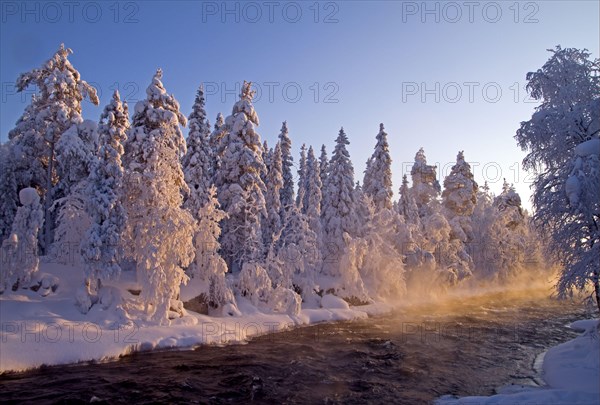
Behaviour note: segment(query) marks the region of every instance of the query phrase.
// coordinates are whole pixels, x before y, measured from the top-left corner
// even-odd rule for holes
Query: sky
[[[273,147],[283,120],[288,122],[296,162],[303,142],[318,150],[324,143],[330,153],[342,125],[350,140],[349,150],[355,169],[355,180],[362,181],[365,162],[372,153],[380,123],[384,123],[390,144],[395,193],[400,186],[402,175],[410,172],[415,153],[423,146],[429,163],[438,165],[440,183],[454,163],[458,151],[463,150],[478,183],[488,182],[493,192],[499,193],[504,178],[515,186],[528,208],[532,175],[520,167],[525,153],[519,149],[513,137],[521,121],[529,119],[537,103],[525,93],[526,73],[541,68],[555,46],[587,48],[595,59],[599,56],[599,1],[459,1],[453,2],[423,1],[201,1],[0,1],[0,80],[1,84],[0,141],[5,142],[9,131],[22,113],[35,89],[18,94],[13,86],[19,74],[41,66],[63,43],[74,51],[70,59],[83,78],[99,90],[100,106],[84,101],[83,118],[97,120],[115,88],[132,105],[143,97],[156,68],[163,68],[163,85],[180,102],[183,113],[189,115],[198,85],[205,84],[208,114],[212,124],[218,112],[229,116],[243,80],[253,81],[257,93],[255,107],[260,119],[259,134]]]

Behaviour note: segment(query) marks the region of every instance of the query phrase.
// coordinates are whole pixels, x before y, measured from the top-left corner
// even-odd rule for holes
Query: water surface
[[[335,404],[394,403],[413,404],[428,403],[442,395],[491,395],[498,386],[509,384],[534,384],[538,376],[532,367],[536,356],[552,346],[577,335],[566,327],[572,321],[589,316],[581,304],[508,294],[492,294],[484,299],[466,298],[454,300],[450,305],[428,304],[365,320],[317,325],[259,337],[246,344],[223,347],[205,346],[191,350],[133,354],[111,363],[47,367],[23,373],[0,376],[0,395],[4,403],[89,403],[92,399],[98,403],[278,403],[328,403]]]

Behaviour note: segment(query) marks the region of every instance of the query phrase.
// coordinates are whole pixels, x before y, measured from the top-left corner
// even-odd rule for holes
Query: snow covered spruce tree
[[[415,161],[411,170],[412,186],[411,191],[416,201],[420,217],[423,218],[431,213],[430,203],[434,204],[441,190],[440,184],[437,179],[436,166],[428,165],[423,148],[420,148],[415,157]]]
[[[357,181],[355,185],[353,199],[355,203],[356,230],[354,236],[358,236],[363,237],[368,233],[372,225],[373,215],[374,212],[373,207],[373,202],[372,198],[364,193],[361,184]]]
[[[218,196],[222,209],[229,215],[222,223],[221,250],[230,270],[234,272],[240,271],[244,263],[260,261],[265,257],[262,242],[261,220],[267,217],[264,194],[266,190],[260,175],[266,170],[262,158],[262,146],[260,137],[255,128],[260,122],[252,104],[254,93],[250,87],[252,83],[244,82],[241,92],[239,101],[235,103],[231,115],[226,118],[226,133],[223,144],[226,145],[222,159],[222,164],[216,176],[216,184],[218,188]]]
[[[478,186],[474,179],[469,163],[465,161],[463,151],[460,151],[457,156],[456,164],[451,169],[451,171],[444,180],[444,189],[442,195],[443,204],[446,211],[446,215],[453,229],[453,238],[459,239],[464,243],[469,243],[473,240],[470,217],[473,213],[477,198]]]
[[[262,157],[264,164],[265,168],[265,172],[263,172],[261,178],[266,185],[267,180],[267,176],[270,169],[271,161],[273,157],[273,148],[269,149],[267,140],[266,139],[263,143],[262,148]]]
[[[325,145],[323,144],[321,148],[321,152],[319,158],[319,166],[322,186],[325,187],[327,177],[329,162]]]
[[[395,209],[400,218],[395,218],[395,229],[394,244],[398,252],[406,257],[407,270],[411,270],[422,267],[426,264],[427,261],[431,262],[433,256],[423,250],[423,243],[422,239],[423,229],[416,202],[408,183],[407,174],[403,175],[402,184],[399,190],[399,198],[396,204]]]
[[[65,131],[82,123],[81,104],[83,99],[87,98],[96,106],[99,102],[95,89],[82,79],[79,73],[71,64],[67,57],[73,52],[61,44],[57,52],[41,67],[20,75],[16,84],[17,90],[20,92],[33,85],[37,87],[38,92],[15,127],[9,134],[13,156],[16,160],[15,164],[17,188],[34,187],[40,191],[43,200],[45,221],[43,243],[44,249],[48,249],[52,240],[52,231],[54,227],[54,219],[51,215],[50,208],[57,197],[54,192],[54,186],[59,179],[56,169],[56,146]]]
[[[463,151],[459,151],[456,163],[452,168],[450,173],[444,180],[444,189],[442,196],[446,216],[451,229],[449,244],[452,250],[451,254],[445,255],[445,258],[450,258],[450,262],[442,263],[453,269],[456,273],[458,281],[471,275],[473,268],[473,262],[471,257],[468,252],[469,244],[473,243],[473,233],[471,219],[476,202],[478,186],[474,179],[469,163],[465,161]]]
[[[52,192],[55,200],[49,210],[56,214],[53,244],[51,249],[58,262],[67,264],[79,263],[81,259],[80,244],[92,223],[90,216],[85,208],[89,197],[88,188],[90,174],[97,160],[98,147],[97,124],[89,120],[85,120],[81,124],[72,126],[65,131],[55,146],[56,164],[56,172],[59,179]]]
[[[316,158],[312,146],[309,147],[307,162],[307,178],[306,205],[305,209],[309,224],[311,230],[315,233],[317,241],[316,251],[318,251],[322,245],[321,204],[322,206],[322,190],[323,186],[321,182],[320,166],[319,162]]]
[[[194,243],[196,251],[194,262],[187,268],[192,277],[199,277],[208,283],[208,303],[211,308],[222,310],[222,315],[236,307],[235,298],[231,289],[227,284],[225,276],[228,270],[225,262],[218,252],[220,247],[219,240],[221,232],[220,223],[226,216],[225,212],[220,209],[216,194],[216,186],[211,186],[207,191],[207,202],[199,209],[198,216],[199,220],[198,229],[194,237]]]
[[[87,196],[86,210],[92,222],[91,226],[81,244],[81,253],[84,263],[86,285],[90,293],[96,294],[101,286],[101,281],[118,277],[121,270],[119,263],[121,247],[121,235],[124,229],[127,218],[122,202],[124,172],[121,159],[124,152],[123,144],[126,139],[126,132],[129,127],[129,118],[127,104],[122,102],[119,93],[115,91],[111,101],[105,108],[100,118],[98,129],[99,152],[97,161],[93,164],[85,192]],[[85,299],[85,302],[78,302],[79,306],[84,312],[88,311],[92,300]]]
[[[279,137],[279,141],[281,145],[282,161],[283,187],[281,191],[281,203],[284,210],[286,209],[294,203],[294,184],[292,171],[293,163],[293,158],[291,152],[292,143],[288,133],[287,122],[284,120]]]
[[[492,243],[495,249],[495,254],[489,255],[496,261],[497,277],[501,280],[506,280],[509,276],[513,276],[518,274],[527,259],[526,253],[535,247],[533,246],[527,246],[527,220],[521,205],[521,199],[513,185],[510,185],[504,180],[502,193],[495,198],[493,202],[494,213],[490,239],[494,240]]]
[[[477,183],[474,181],[474,177],[469,163],[464,160],[464,151],[459,151],[457,157],[456,164],[451,168],[451,172],[444,180],[444,190],[442,194],[443,203],[446,208],[452,217],[458,216],[469,217],[473,212],[476,202],[478,187]]]
[[[146,313],[152,321],[168,325],[169,319],[178,315],[171,308],[182,314],[183,309],[178,299],[181,283],[188,279],[182,268],[189,266],[193,259],[195,250],[192,239],[196,229],[195,221],[189,212],[182,208],[183,199],[182,194],[188,192],[179,158],[186,152],[185,140],[179,127],[186,124],[186,118],[179,110],[179,104],[172,95],[168,95],[161,81],[162,71],[158,69],[146,91],[147,98],[136,103],[132,124],[125,147],[124,163],[127,192],[124,205],[128,216],[128,220],[124,241],[128,254],[135,260],[142,291],[140,295]]]
[[[408,175],[404,174],[402,179],[402,183],[399,192],[399,198],[397,204],[397,209],[400,215],[402,215],[407,223],[418,225],[419,221],[418,208],[414,197],[409,186],[407,176]]]
[[[518,276],[522,283],[528,279],[534,280],[541,276],[543,272],[548,273],[548,269],[552,270],[552,266],[540,266],[543,261],[540,248],[539,237],[529,226],[529,219],[526,212],[521,206],[521,199],[513,186],[504,181],[502,192],[496,198],[490,193],[486,183],[478,192],[477,202],[472,217],[472,221],[475,243],[473,247],[473,258],[476,270],[475,275],[481,279],[490,279],[496,282],[506,282]]]
[[[14,168],[14,160],[10,153],[9,143],[0,144],[0,195],[2,195],[0,202],[0,247],[5,239],[10,235],[13,220],[17,210],[17,186]]]
[[[267,217],[263,227],[263,237],[264,245],[268,250],[275,237],[280,234],[283,225],[281,216],[282,212],[280,194],[283,187],[282,164],[280,141],[276,145],[272,155],[266,181],[266,189],[265,200],[267,212]]]
[[[2,265],[0,271],[0,294],[7,288],[29,288],[34,274],[38,271],[39,262],[38,253],[38,233],[44,222],[43,211],[37,191],[32,188],[24,188],[19,193],[20,202],[22,206],[18,208],[12,226],[10,236],[2,243]]]
[[[208,200],[208,191],[212,183],[213,169],[213,154],[210,145],[210,126],[206,116],[204,92],[202,85],[198,90],[192,110],[188,120],[189,126],[189,134],[187,140],[187,151],[182,160],[184,176],[189,189],[189,193],[186,197],[184,203],[184,207],[188,209],[198,221],[198,213],[201,207],[205,205]]]
[[[363,177],[363,184],[361,187],[359,182],[357,180],[356,184],[355,189],[360,189],[361,194],[363,190],[362,190],[365,184],[367,188],[372,188],[371,183],[373,179],[372,178],[372,171],[371,167],[373,163],[373,158],[374,157],[370,156],[369,157],[365,163],[365,169]]]
[[[354,170],[346,146],[350,143],[342,127],[339,132],[333,154],[329,165],[327,183],[323,193],[322,218],[324,237],[324,257],[324,270],[335,277],[341,271],[339,259],[346,246],[344,234],[348,234],[350,238],[356,234],[357,220],[355,215],[354,186]]]
[[[589,51],[557,46],[548,61],[538,70],[527,74],[527,89],[532,98],[541,102],[529,120],[522,123],[515,136],[520,147],[528,153],[523,162],[524,168],[535,172],[533,202],[535,222],[548,237],[550,252],[564,267],[557,286],[560,296],[568,296],[575,289],[582,290],[591,285],[594,289],[596,302],[600,310],[600,197],[600,170],[598,161],[600,152],[600,60],[591,60]]]
[[[211,154],[213,158],[212,172],[213,176],[212,181],[214,185],[215,178],[214,177],[219,169],[221,165],[222,156],[224,152],[225,146],[223,143],[223,139],[226,133],[225,127],[225,123],[223,115],[219,112],[217,115],[213,130],[211,134],[210,133],[209,143],[211,150]]]
[[[307,194],[307,166],[306,145],[302,144],[300,153],[299,168],[297,172],[298,174],[298,193],[296,197],[296,204],[299,208],[302,213],[306,214]]]
[[[372,198],[374,204],[377,209],[391,209],[392,205],[392,182],[391,163],[392,161],[389,150],[389,145],[387,139],[387,134],[384,129],[384,125],[380,124],[379,132],[376,137],[377,141],[374,152],[371,157],[371,161],[365,174],[363,185],[363,192],[367,195]]]
[[[281,269],[282,275],[279,280],[275,280],[280,285],[286,288],[293,289],[305,299],[313,299],[316,287],[315,280],[318,260],[319,256],[316,247],[317,240],[315,234],[310,228],[306,215],[301,212],[299,207],[291,206],[288,211],[278,244],[279,245],[278,256],[282,263]]]
[[[27,187],[33,187],[42,191],[45,184],[46,169],[43,164],[43,159],[37,157],[42,156],[47,143],[37,130],[35,119],[37,112],[37,98],[34,93],[32,100],[16,123],[16,127],[9,132],[9,141],[1,145],[0,154],[0,165],[2,169],[0,173],[0,189],[3,198],[0,202],[0,242],[10,235],[12,225],[19,203],[18,190]]]
[[[473,248],[473,256],[474,266],[476,270],[475,275],[479,278],[493,278],[499,271],[494,262],[497,255],[496,251],[498,246],[495,240],[496,236],[493,229],[496,225],[498,217],[498,209],[493,205],[494,197],[490,190],[487,180],[484,185],[478,189],[475,207],[471,216],[474,243]]]

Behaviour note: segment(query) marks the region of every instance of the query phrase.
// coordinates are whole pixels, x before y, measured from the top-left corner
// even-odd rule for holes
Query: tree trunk
[[[593,284],[594,282],[595,297],[599,312],[600,314],[600,278],[598,272],[594,272],[594,279]]]

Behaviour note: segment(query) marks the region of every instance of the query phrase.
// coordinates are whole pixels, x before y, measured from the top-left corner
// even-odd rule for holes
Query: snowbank
[[[120,297],[133,297],[127,288],[134,290],[136,284],[132,272],[124,272],[118,287],[107,288],[111,297],[96,305],[85,315],[81,314],[75,306],[75,292],[82,281],[81,269],[54,263],[44,263],[41,268],[61,281],[56,292],[45,297],[31,290],[7,291],[0,296],[0,373],[11,371],[21,371],[41,366],[93,361],[107,361],[133,352],[159,349],[192,347],[203,344],[221,345],[244,341],[251,337],[280,331],[293,327],[331,321],[359,319],[389,311],[391,307],[381,304],[353,307],[343,305],[333,297],[326,298],[324,308],[303,308],[298,315],[276,314],[267,314],[260,311],[246,298],[238,296],[238,307],[242,316],[214,317],[202,315],[189,311],[187,315],[176,320],[168,327],[128,319],[120,304]]]
[[[497,395],[486,397],[469,397],[457,398],[448,395],[437,400],[435,405],[500,404],[512,405],[517,404],[591,405],[600,403],[600,322],[596,320],[584,320],[571,323],[570,328],[584,333],[574,339],[549,349],[545,354],[544,358],[542,375],[547,385],[543,387],[519,386],[509,386],[499,389]]]

